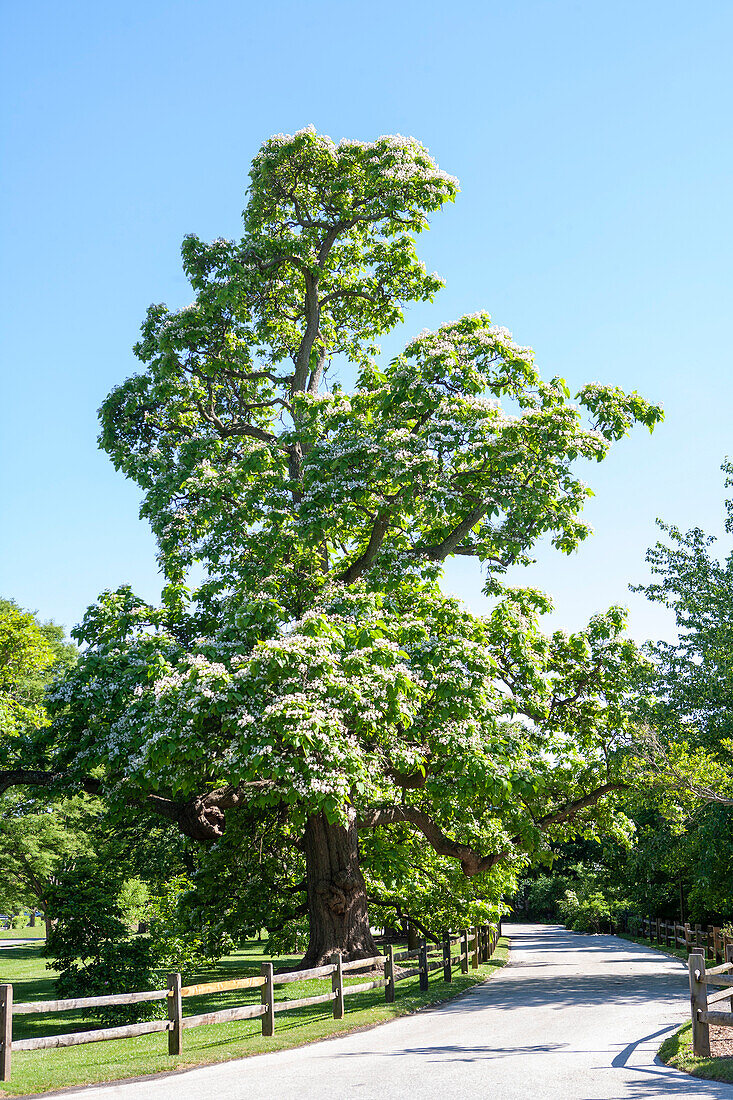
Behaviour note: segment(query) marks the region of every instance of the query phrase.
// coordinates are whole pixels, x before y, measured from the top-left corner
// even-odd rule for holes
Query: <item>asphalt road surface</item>
[[[340,1100],[354,1097],[363,1100],[454,1100],[627,1100],[665,1096],[733,1100],[733,1085],[696,1080],[656,1062],[656,1052],[664,1037],[686,1020],[689,1008],[686,968],[680,961],[613,937],[576,935],[556,926],[509,925],[504,927],[512,942],[511,963],[493,979],[445,1005],[365,1031],[295,1049],[152,1078],[83,1090],[84,1100]]]

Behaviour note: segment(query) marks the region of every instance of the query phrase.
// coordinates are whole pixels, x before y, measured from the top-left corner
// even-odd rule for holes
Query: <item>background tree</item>
[[[630,764],[643,779],[644,793],[626,791],[620,803],[632,827],[625,844],[607,830],[595,838],[555,845],[552,874],[567,887],[590,879],[609,903],[619,902],[633,912],[719,924],[733,919],[733,553],[720,558],[715,553],[716,540],[697,528],[687,531],[659,522],[666,538],[649,550],[647,557],[653,576],[652,583],[635,588],[674,612],[678,636],[674,642],[659,641],[646,647],[650,661],[639,669],[642,675],[634,687],[637,710],[636,730],[630,747]],[[539,897],[545,885],[534,875],[527,887],[527,898]],[[733,534],[733,500],[726,503],[726,534]],[[728,462],[723,466],[727,489],[733,484],[733,470]],[[555,902],[563,896],[554,889]]]
[[[0,598],[0,755],[0,765],[6,766],[18,758],[26,743],[32,741],[34,732],[43,727],[48,721],[45,705],[45,692],[52,679],[70,667],[76,659],[76,647],[64,640],[63,628],[51,622],[41,623],[33,613],[25,611],[13,600]]]
[[[83,795],[52,802],[22,796],[18,791],[8,791],[0,797],[0,904],[5,908],[40,910],[45,918],[47,937],[51,931],[51,919],[48,912],[50,894],[65,870],[81,856],[89,854],[93,849],[92,835],[99,808],[95,801]]]
[[[38,734],[48,723],[45,695],[49,683],[71,667],[76,659],[76,646],[65,641],[62,627],[50,622],[42,623],[35,614],[24,610],[13,600],[0,598],[0,766],[9,767],[22,759]],[[48,800],[8,791],[0,796],[0,908],[13,911],[29,908],[34,912],[38,906],[45,915],[48,901],[48,888],[62,864],[86,847],[85,827],[90,812],[81,798],[67,799],[56,812]]]
[[[101,443],[118,468],[140,485],[167,581],[161,608],[150,607],[125,588],[101,597],[75,635],[85,646],[82,661],[55,694],[55,730],[37,749],[47,773],[173,819],[188,836],[216,845],[232,812],[278,817],[304,857],[310,964],[339,948],[355,958],[374,954],[358,847],[359,830],[413,832],[470,878],[522,859],[544,836],[583,818],[616,784],[614,747],[626,729],[628,680],[639,659],[616,608],[574,635],[543,636],[537,622],[549,603],[538,592],[506,589],[500,578],[509,566],[530,562],[532,547],[543,535],[569,553],[590,533],[578,516],[589,491],[571,470],[577,458],[600,460],[636,420],[652,428],[662,414],[636,394],[591,383],[573,405],[563,380],[542,381],[531,354],[481,312],[417,336],[390,364],[379,363],[374,340],[400,322],[404,304],[431,298],[441,284],[416,258],[415,237],[458,187],[416,140],[397,137],[336,144],[310,130],[268,140],[254,159],[241,241],[185,239],[182,258],[196,297],[183,311],[151,306],[136,351],[143,367],[103,402]],[[439,591],[442,565],[456,553],[482,561],[496,609],[479,619]],[[203,567],[204,579],[193,594],[184,586],[193,566]],[[357,381],[348,394],[332,376],[336,369]],[[296,888],[301,870],[285,878]]]

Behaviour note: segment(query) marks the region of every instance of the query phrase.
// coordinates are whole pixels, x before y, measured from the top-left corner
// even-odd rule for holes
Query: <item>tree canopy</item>
[[[579,458],[600,461],[637,421],[653,429],[662,412],[638,395],[594,382],[583,387],[573,402],[562,378],[541,379],[532,355],[484,313],[466,316],[411,339],[401,354],[385,364],[374,341],[401,321],[408,303],[431,299],[443,283],[419,261],[414,239],[459,188],[416,140],[398,137],[336,143],[310,129],[267,140],[253,162],[241,241],[185,239],[181,253],[195,298],[185,309],[151,306],[135,350],[142,367],[104,400],[100,441],[116,466],[143,489],[142,511],[157,537],[165,584],[161,606],[153,608],[125,587],[102,594],[75,633],[84,655],[54,693],[54,726],[34,743],[35,782],[51,774],[119,804],[158,812],[209,846],[210,866],[234,821],[274,822],[274,859],[296,867],[286,889],[307,898],[310,963],[339,947],[355,957],[373,954],[357,836],[370,835],[361,847],[376,904],[407,906],[401,863],[446,884],[459,868],[468,879],[521,859],[555,829],[581,827],[600,800],[619,785],[618,748],[628,732],[628,685],[642,658],[623,634],[624,612],[614,607],[574,634],[543,635],[539,623],[550,602],[538,591],[507,587],[507,568],[528,563],[539,538],[571,553],[591,533],[580,514],[590,492],[573,469]],[[484,568],[491,613],[476,617],[439,588],[443,563],[454,554],[477,559]],[[31,781],[28,766],[4,782]],[[190,591],[194,565],[204,579]]]

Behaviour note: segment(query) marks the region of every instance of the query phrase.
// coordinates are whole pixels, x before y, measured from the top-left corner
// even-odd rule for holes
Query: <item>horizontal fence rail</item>
[[[12,1052],[58,1048],[94,1042],[135,1037],[156,1032],[168,1032],[168,1055],[181,1055],[183,1048],[182,1031],[199,1026],[257,1018],[262,1018],[262,1036],[274,1036],[276,1014],[312,1005],[332,1003],[334,1019],[344,1018],[346,997],[372,990],[384,989],[386,1003],[394,1003],[397,982],[419,974],[420,990],[428,990],[430,972],[442,969],[444,981],[451,982],[454,968],[466,973],[492,957],[501,934],[501,923],[461,931],[458,935],[445,934],[441,942],[429,946],[424,938],[417,949],[396,951],[391,944],[384,955],[344,962],[339,954],[332,955],[330,963],[305,970],[274,973],[273,963],[262,963],[260,976],[183,986],[180,973],[169,974],[166,989],[69,999],[13,1003],[13,985],[0,985],[0,1081],[10,1081]],[[167,1000],[167,1019],[163,1019],[56,1035],[12,1040],[12,1028],[14,1016],[118,1005],[131,1005],[157,1000]],[[187,997],[259,988],[261,1004],[248,1004],[187,1016],[183,1015],[183,1002]],[[297,999],[274,1001],[274,987],[312,979],[330,979],[331,991]],[[374,967],[383,968],[384,977],[344,986],[344,974]],[[417,967],[403,968],[397,964],[416,959]]]
[[[613,932],[623,931],[646,938],[661,945],[687,950],[688,956],[693,952],[702,953],[718,961],[725,962],[727,949],[733,945],[733,937],[724,933],[721,927],[667,921],[653,916],[630,915],[611,923]]]

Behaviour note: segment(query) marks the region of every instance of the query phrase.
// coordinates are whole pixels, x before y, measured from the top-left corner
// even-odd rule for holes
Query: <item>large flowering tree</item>
[[[600,460],[636,420],[652,428],[662,414],[638,395],[595,384],[583,388],[572,405],[563,379],[541,380],[531,354],[481,312],[419,335],[389,364],[380,363],[374,340],[400,322],[405,303],[431,299],[442,283],[416,258],[415,237],[458,187],[416,140],[399,137],[336,144],[311,130],[267,140],[254,160],[241,241],[185,239],[182,260],[196,296],[182,311],[151,306],[136,350],[142,369],[112,392],[102,406],[102,447],[144,493],[142,509],[157,536],[166,583],[161,607],[150,607],[125,588],[101,597],[77,632],[85,655],[56,693],[56,722],[33,774],[62,777],[133,808],[144,804],[206,843],[222,840],[227,819],[275,818],[305,854],[307,903],[312,965],[337,948],[356,958],[374,954],[357,836],[369,836],[370,885],[378,896],[400,892],[398,866],[422,845],[447,875],[454,866],[470,879],[541,844],[543,835],[584,819],[618,783],[615,749],[625,732],[627,681],[638,659],[615,608],[577,634],[544,636],[537,623],[548,602],[536,591],[507,589],[501,578],[509,566],[528,562],[535,542],[547,535],[559,550],[572,552],[590,531],[579,517],[588,491],[572,470],[577,458]],[[455,554],[480,560],[495,609],[476,618],[438,587],[444,561]],[[344,364],[358,379],[349,393],[335,380]],[[31,769],[18,766],[9,781],[30,781]]]

